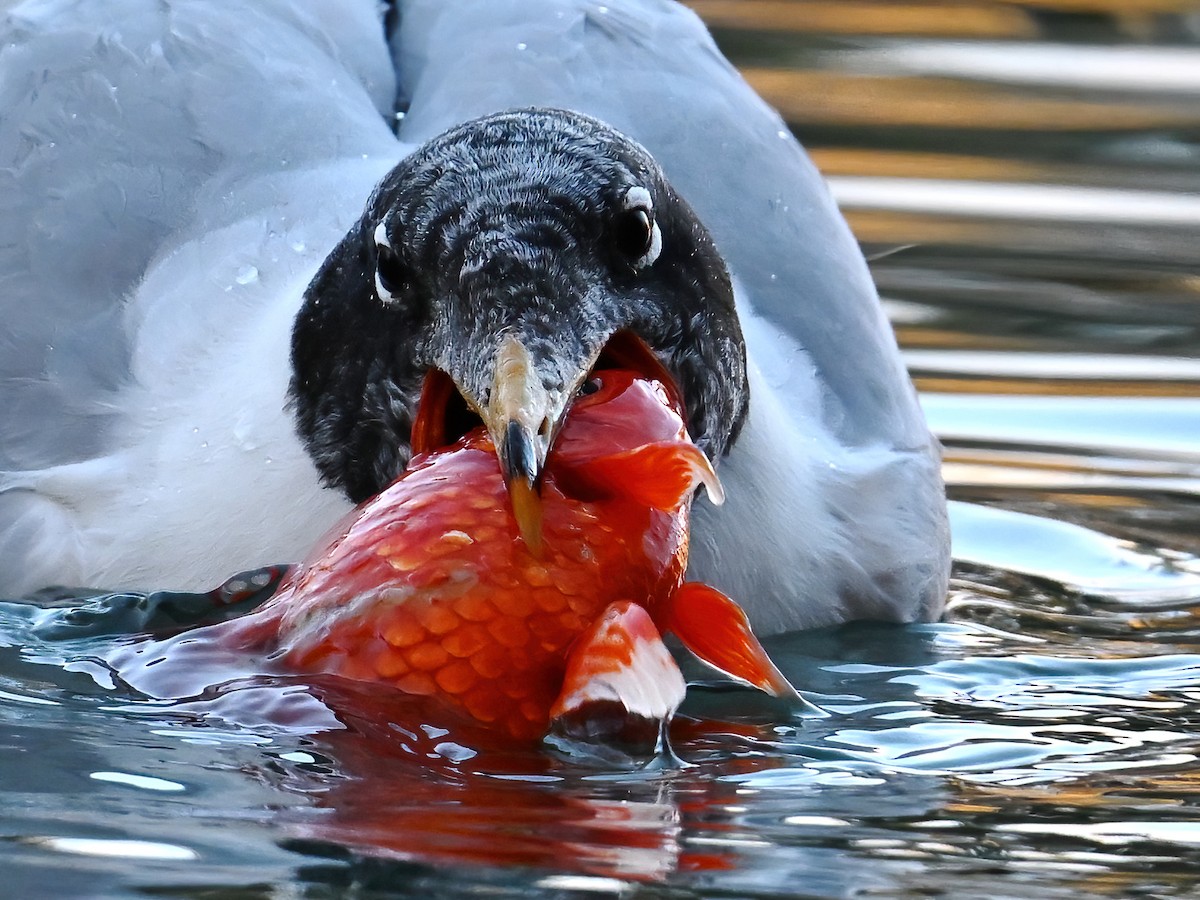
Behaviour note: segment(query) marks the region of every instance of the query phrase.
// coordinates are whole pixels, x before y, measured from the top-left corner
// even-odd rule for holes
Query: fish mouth
[[[451,445],[478,427],[485,426],[495,448],[515,519],[524,542],[536,555],[541,549],[541,482],[547,456],[570,409],[570,400],[557,411],[551,409],[524,347],[513,337],[504,338],[497,353],[493,391],[486,405],[475,404],[462,393],[451,374],[432,366],[426,374],[414,419],[411,444],[414,455],[433,452]],[[627,369],[663,384],[674,407],[686,416],[682,394],[674,378],[649,346],[632,331],[622,330],[613,334],[600,350],[591,366],[579,374],[570,390],[577,391],[598,371],[609,369]]]

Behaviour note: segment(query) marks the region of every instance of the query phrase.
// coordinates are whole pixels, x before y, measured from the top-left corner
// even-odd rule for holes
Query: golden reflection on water
[[[865,251],[931,422],[946,446],[945,474],[952,497],[982,502],[1033,503],[1046,514],[1083,522],[1106,510],[1141,536],[1131,520],[1155,516],[1158,497],[1200,497],[1200,455],[1181,452],[1191,434],[1200,446],[1200,377],[1200,179],[1200,146],[1200,16],[1193,0],[1087,0],[921,3],[796,0],[692,0],[726,52],[808,147]],[[1154,415],[1130,418],[1142,401],[1179,403]],[[975,398],[996,416],[963,415]],[[1106,419],[1094,409],[1100,399],[1119,400]],[[1064,403],[1060,418],[1045,412],[1045,402]],[[1174,547],[1196,542],[1178,535]]]
[[[947,2],[943,3],[833,2],[798,2],[794,0],[691,0],[688,4],[711,26],[813,33],[894,35],[936,35],[1010,37],[1031,37],[1035,29],[1020,10],[993,4]]]
[[[688,0],[687,4],[713,27],[753,28],[810,33],[908,35],[950,34],[995,37],[1029,38],[1037,36],[1035,21],[1028,12],[1036,9],[1091,15],[1109,15],[1131,34],[1140,34],[1152,27],[1158,15],[1191,13],[1195,7],[1191,0],[1006,0],[1002,2],[958,2],[894,3],[875,0]]]
[[[823,124],[870,124],[893,127],[979,128],[1047,131],[1143,129],[1185,126],[1196,122],[1195,110],[1164,102],[1147,106],[1126,102],[1084,101],[1033,96],[1027,90],[974,83],[954,83],[945,79],[751,67],[742,71],[748,82],[789,120]]]
[[[813,148],[809,155],[826,176],[859,175],[898,177],[923,177],[935,170],[947,178],[985,180],[1029,180],[1045,176],[1046,167],[1018,160],[989,159],[983,157],[945,153],[859,148]]]

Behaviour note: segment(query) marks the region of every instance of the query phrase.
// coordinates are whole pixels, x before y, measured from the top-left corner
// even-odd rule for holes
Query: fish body
[[[556,720],[592,730],[597,716],[651,722],[667,720],[683,697],[684,682],[659,633],[674,629],[688,646],[700,645],[708,622],[686,623],[686,597],[715,602],[718,620],[741,619],[725,636],[756,660],[757,669],[740,671],[722,662],[723,648],[700,657],[778,694],[792,690],[767,659],[733,602],[700,585],[685,585],[690,498],[701,480],[720,491],[708,461],[689,439],[673,392],[664,383],[619,369],[598,372],[575,403],[548,459],[541,490],[541,540],[536,547],[523,538],[512,511],[494,446],[485,429],[474,429],[451,446],[421,454],[392,486],[356,509],[264,608],[232,625],[240,642],[268,646],[284,667],[386,684],[407,694],[434,698],[468,717],[517,739],[538,740]]]

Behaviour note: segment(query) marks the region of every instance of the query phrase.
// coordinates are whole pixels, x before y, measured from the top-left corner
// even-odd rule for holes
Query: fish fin
[[[776,697],[799,698],[796,690],[774,664],[752,630],[746,614],[737,603],[718,590],[702,583],[689,582],[682,585],[658,607],[658,619],[664,630],[672,632],[700,660],[722,672]]]
[[[642,745],[654,751],[664,728],[685,696],[686,683],[647,611],[636,603],[621,601],[613,603],[575,640],[568,654],[562,690],[550,711],[551,730],[568,738]]]
[[[620,494],[641,505],[664,511],[676,510],[700,483],[704,483],[712,502],[719,506],[724,500],[724,491],[708,458],[698,447],[688,441],[673,440],[652,443],[618,453],[599,457],[570,466],[570,478],[585,485],[592,490],[610,494]]]

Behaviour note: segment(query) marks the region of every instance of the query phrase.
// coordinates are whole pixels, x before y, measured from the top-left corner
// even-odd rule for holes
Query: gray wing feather
[[[170,5],[149,0],[53,0],[23,4],[6,16],[0,41],[0,472],[85,460],[101,452],[108,442],[115,392],[128,379],[130,343],[124,304],[153,259],[174,245],[186,231],[213,228],[240,215],[236,185],[256,175],[344,154],[366,132],[378,143],[392,140],[386,123],[394,98],[394,77],[381,40],[377,7],[369,2],[322,5],[271,1]]]

